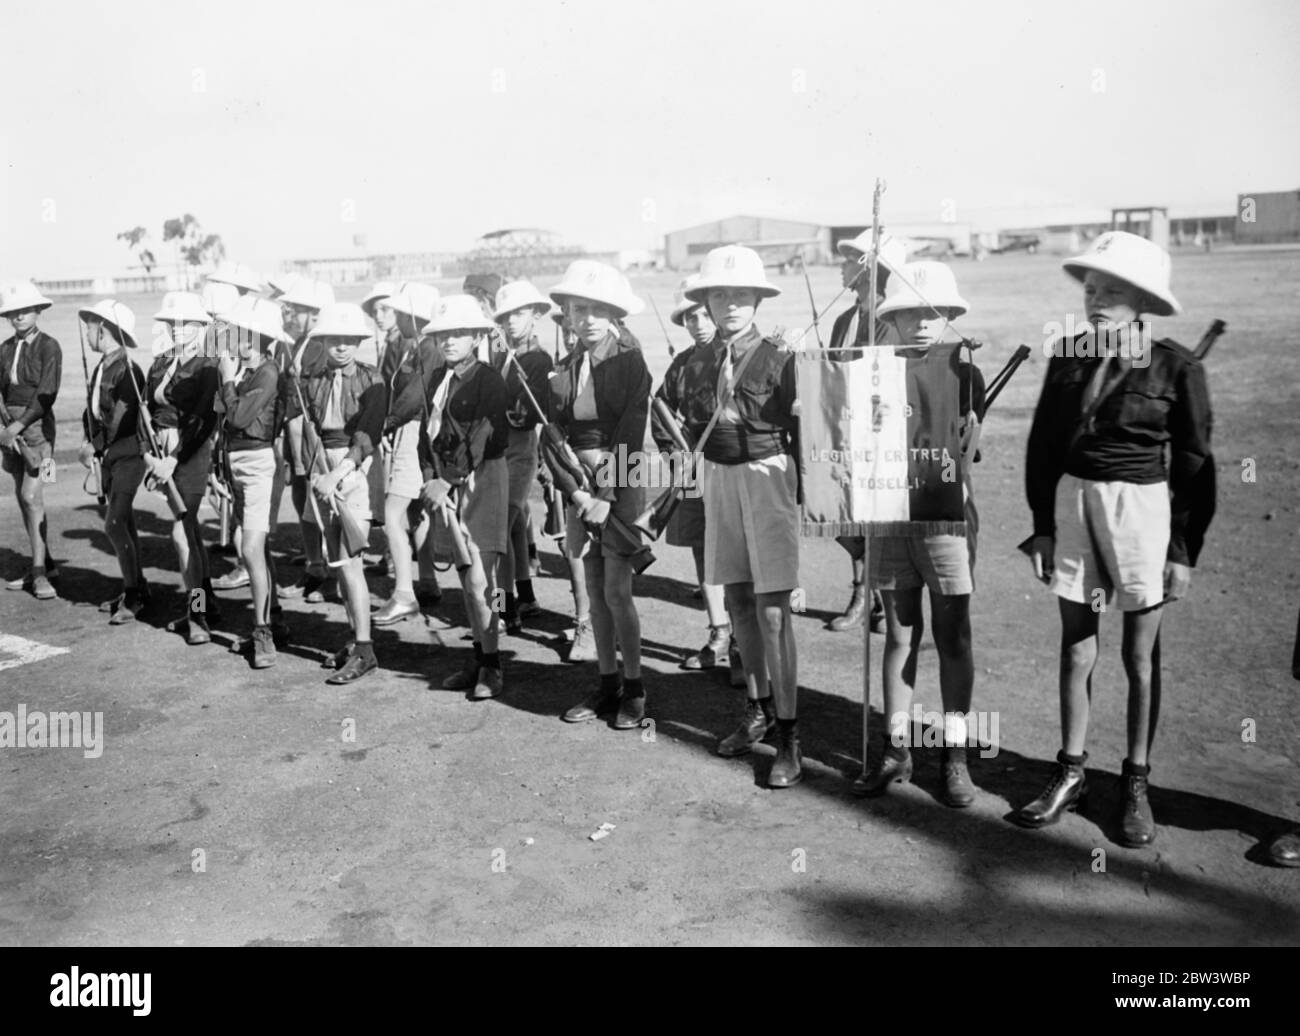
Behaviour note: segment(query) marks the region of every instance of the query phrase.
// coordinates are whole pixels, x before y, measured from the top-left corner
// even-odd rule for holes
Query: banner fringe
[[[815,538],[827,538],[843,536],[898,537],[949,535],[966,537],[968,524],[964,521],[899,521],[879,522],[825,521],[820,522],[804,521],[801,526],[801,536]]]

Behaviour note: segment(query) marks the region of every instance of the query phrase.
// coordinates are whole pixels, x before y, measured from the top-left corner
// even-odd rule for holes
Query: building
[[[1234,226],[1234,239],[1239,244],[1264,244],[1290,242],[1300,242],[1300,190],[1277,192],[1255,192],[1238,195]]]
[[[810,262],[825,261],[830,249],[830,229],[822,224],[745,215],[737,215],[673,231],[665,235],[664,262],[668,268],[680,271],[697,270],[707,252],[722,245],[739,244],[753,248],[762,255],[767,265],[782,267],[792,266],[805,257]]]

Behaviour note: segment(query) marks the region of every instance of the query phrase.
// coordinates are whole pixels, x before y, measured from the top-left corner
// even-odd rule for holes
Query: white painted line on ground
[[[13,635],[0,633],[0,656],[14,656],[12,657],[0,657],[0,671],[43,660],[63,654],[70,653],[70,649],[45,644]]]

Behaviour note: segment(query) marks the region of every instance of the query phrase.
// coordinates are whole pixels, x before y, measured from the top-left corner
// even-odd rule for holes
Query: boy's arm
[[[1215,463],[1211,450],[1212,412],[1203,368],[1199,362],[1189,361],[1183,365],[1177,376],[1177,397],[1171,409],[1169,418],[1170,446],[1171,532],[1167,561],[1194,567],[1215,510],[1217,493]]]
[[[1059,382],[1055,377],[1057,361],[1056,357],[1049,363],[1031,426],[1027,446],[1025,476],[1026,497],[1033,517],[1033,532],[1035,536],[1055,536],[1055,490],[1064,469],[1065,458],[1059,454],[1056,431],[1057,423],[1061,420]]]

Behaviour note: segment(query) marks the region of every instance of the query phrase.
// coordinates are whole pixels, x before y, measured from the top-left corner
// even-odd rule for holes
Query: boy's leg
[[[1085,746],[1089,717],[1092,673],[1097,660],[1099,615],[1091,606],[1059,597],[1058,601],[1062,624],[1059,685],[1063,749],[1058,753],[1056,768],[1047,786],[1037,798],[1014,812],[1013,819],[1022,826],[1038,828],[1056,823],[1064,812],[1077,806],[1086,793]]]
[[[777,717],[783,720],[794,720],[797,715],[797,661],[796,646],[790,608],[790,590],[754,595],[756,615],[768,677],[771,683]]]
[[[963,715],[970,710],[973,694],[974,670],[970,616],[970,595],[946,595],[931,591],[929,595],[933,622],[933,634],[938,654],[941,696],[945,713],[958,713]]]
[[[1090,606],[1059,598],[1059,606],[1062,624],[1059,683],[1063,750],[1071,756],[1081,756],[1084,752],[1090,713],[1091,679],[1098,655],[1099,614]]]
[[[1154,737],[1153,694],[1154,671],[1153,664],[1153,650],[1163,616],[1163,606],[1141,612],[1125,612],[1123,617],[1122,656],[1128,684],[1127,728],[1128,740],[1128,760],[1139,767],[1147,765],[1149,749]]]
[[[249,575],[253,604],[254,626],[270,626],[270,609],[273,586],[268,564],[267,533],[242,530],[240,543],[241,559]]]
[[[587,591],[590,603],[590,614],[599,670],[602,675],[617,674],[616,630],[613,617],[605,597],[605,558],[599,554],[592,554],[584,559],[584,572]]]
[[[756,600],[751,582],[726,584],[724,591],[728,611],[732,617],[733,629],[745,671],[747,698],[752,701],[768,698],[770,694],[766,652],[756,607]]]
[[[941,797],[947,805],[961,809],[972,804],[976,797],[967,766],[966,750],[968,742],[967,716],[973,697],[974,670],[969,608],[970,594],[943,594],[931,589],[930,598],[934,627],[933,631],[939,658],[941,695],[944,708],[941,774],[942,782]]]
[[[909,587],[902,590],[880,590],[885,620],[885,644],[882,656],[883,705],[886,728],[882,749],[868,769],[868,759],[863,761],[864,769],[851,786],[852,793],[861,796],[875,796],[884,793],[892,783],[907,781],[912,776],[913,764],[909,746],[912,740],[909,713],[914,693],[919,650],[924,630],[920,587]]]

